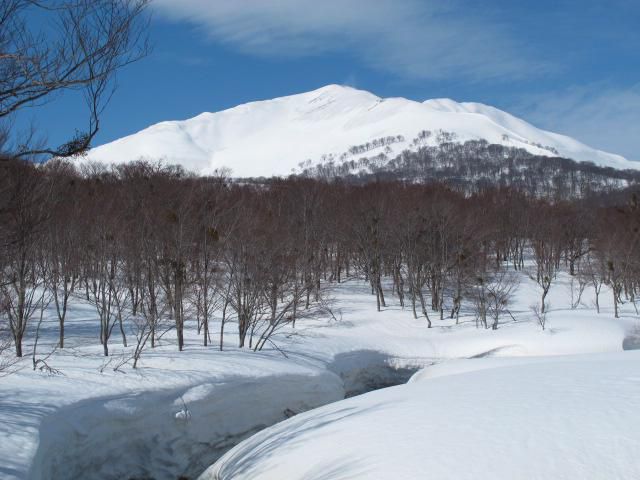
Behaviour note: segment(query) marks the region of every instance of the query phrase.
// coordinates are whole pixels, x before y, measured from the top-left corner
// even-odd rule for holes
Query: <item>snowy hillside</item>
[[[534,154],[548,156],[561,156],[580,161],[593,161],[596,165],[625,169],[637,169],[638,165],[620,156],[591,148],[569,137],[539,129],[503,111],[479,103],[460,103],[447,99],[428,100],[422,103],[402,98],[380,98],[368,92],[338,85],[330,85],[314,91],[265,101],[253,102],[215,113],[204,113],[189,120],[161,122],[135,134],[91,150],[87,159],[109,163],[118,163],[140,159],[163,160],[202,174],[210,173],[219,168],[230,168],[234,177],[286,175],[300,169],[300,164],[313,165],[328,159],[343,161],[384,153],[389,159],[406,149],[415,150],[425,144],[437,144],[439,132],[454,133],[456,141],[484,139],[490,143],[522,148]],[[426,141],[415,141],[423,130],[433,133]]]

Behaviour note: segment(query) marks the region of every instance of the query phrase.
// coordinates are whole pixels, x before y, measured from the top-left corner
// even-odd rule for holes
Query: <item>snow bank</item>
[[[640,478],[640,463],[636,460],[640,446],[640,376],[637,369],[640,351],[585,356],[571,360],[559,360],[489,369],[440,377],[377,391],[330,405],[296,417],[261,432],[233,449],[201,476],[201,480],[360,479],[385,479],[449,478],[458,480],[484,478],[501,479],[625,479]]]

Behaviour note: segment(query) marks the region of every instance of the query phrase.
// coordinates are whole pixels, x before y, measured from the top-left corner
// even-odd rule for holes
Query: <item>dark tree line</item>
[[[65,321],[70,303],[85,301],[95,308],[98,339],[106,356],[113,341],[135,346],[134,366],[146,346],[153,348],[166,330],[175,329],[178,349],[183,350],[185,328],[196,330],[205,346],[214,343],[222,350],[225,329],[236,329],[238,346],[258,350],[273,344],[274,336],[282,327],[291,325],[315,303],[322,302],[323,286],[357,276],[367,281],[379,311],[393,295],[414,318],[424,317],[427,328],[445,317],[457,319],[464,304],[476,313],[478,327],[497,328],[515,286],[513,272],[525,269],[525,257],[532,259],[535,268],[527,272],[540,286],[539,313],[544,314],[546,297],[560,269],[567,270],[581,287],[592,286],[598,295],[603,285],[611,287],[615,305],[636,299],[640,274],[640,208],[636,195],[607,202],[607,197],[581,198],[572,201],[538,198],[512,188],[494,187],[467,195],[445,185],[395,181],[358,184],[340,180],[329,181],[294,177],[259,183],[234,182],[224,177],[195,177],[176,167],[142,162],[108,168],[90,164],[79,168],[59,159],[40,166],[7,157],[0,162],[0,318],[21,357],[28,328],[45,303],[55,310],[59,327],[59,348],[65,348]]]

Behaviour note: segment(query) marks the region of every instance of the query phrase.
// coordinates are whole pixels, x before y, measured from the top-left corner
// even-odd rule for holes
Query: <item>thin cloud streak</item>
[[[599,84],[585,86],[575,86],[561,91],[532,96],[514,107],[514,111],[522,113],[524,117],[540,127],[572,136],[591,146],[622,155],[631,160],[640,161],[640,84],[626,88],[616,88]]]
[[[272,1],[254,0],[236,1],[214,0],[156,0],[155,5],[162,14],[174,20],[188,21],[198,26],[203,34],[248,54],[273,57],[301,57],[331,52],[347,53],[370,67],[389,72],[403,78],[437,80],[453,77],[476,81],[530,77],[532,72],[543,74],[553,70],[552,66],[536,59],[510,35],[508,29],[491,21],[489,17],[479,19],[478,12],[448,2],[446,7],[441,3],[412,0],[379,0],[372,2],[365,0],[286,0]]]

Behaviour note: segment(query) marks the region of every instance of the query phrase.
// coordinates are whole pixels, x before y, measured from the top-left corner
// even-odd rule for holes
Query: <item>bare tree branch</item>
[[[35,146],[29,141],[16,146],[11,153],[18,157],[48,156],[69,157],[81,154],[88,149],[100,126],[99,119],[114,92],[116,73],[122,68],[144,57],[150,50],[146,34],[149,19],[145,12],[150,0],[4,0],[0,6],[0,120],[4,120],[26,107],[37,106],[52,100],[57,94],[70,90],[83,90],[89,116],[86,131],[77,131],[71,140],[56,148]]]

